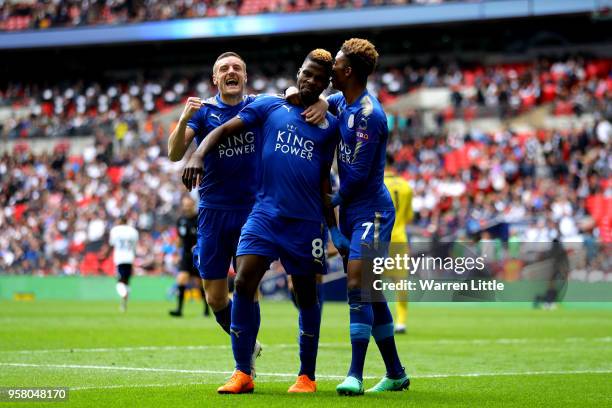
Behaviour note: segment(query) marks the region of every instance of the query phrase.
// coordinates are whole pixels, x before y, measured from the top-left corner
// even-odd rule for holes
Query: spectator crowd
[[[513,238],[526,241],[575,240],[608,244],[612,242],[612,72],[612,60],[569,58],[554,61],[542,60],[525,64],[461,67],[457,64],[420,67],[416,64],[380,70],[372,82],[372,89],[387,106],[392,106],[399,97],[419,89],[441,87],[450,90],[449,111],[437,112],[441,123],[456,117],[472,120],[464,114],[470,107],[495,108],[487,113],[495,117],[522,113],[534,107],[551,103],[553,115],[592,113],[595,124],[575,126],[567,130],[516,130],[509,126],[493,132],[445,130],[442,125],[435,134],[419,134],[412,126],[418,119],[418,112],[389,113],[391,136],[388,149],[395,158],[394,168],[413,184],[414,232],[425,236],[474,235],[498,223],[511,223]],[[166,159],[166,143],[170,125],[161,123],[154,114],[180,106],[189,95],[207,96],[214,92],[207,76],[198,75],[185,79],[170,75],[161,79],[109,84],[77,82],[51,86],[12,84],[0,91],[0,106],[30,113],[1,121],[0,138],[26,141],[37,136],[49,138],[76,135],[95,135],[95,144],[72,156],[62,141],[51,154],[33,154],[25,144],[16,144],[13,151],[0,156],[0,273],[71,274],[98,274],[111,269],[106,234],[121,213],[127,213],[142,234],[137,253],[137,270],[152,274],[169,273],[175,269],[177,236],[174,226],[181,196],[185,193],[179,178],[180,167]],[[279,93],[291,84],[290,74],[270,78],[249,67],[249,93]],[[592,251],[593,261],[603,262],[601,252]]]
[[[536,107],[549,104],[555,116],[574,115],[598,111],[606,117],[612,117],[612,59],[572,57],[554,60],[539,59],[529,63],[461,66],[457,63],[420,65],[411,62],[395,67],[384,68],[372,78],[370,90],[386,105],[391,105],[403,96],[424,88],[443,88],[449,90],[449,99],[447,107],[436,112],[436,117],[440,127],[454,119],[472,120],[479,117],[491,117],[508,118],[527,112]],[[167,72],[150,79],[143,77],[131,82],[111,81],[107,83],[82,81],[51,84],[32,84],[10,83],[0,91],[0,106],[11,106],[13,113],[0,127],[0,138],[13,139],[46,136],[60,136],[89,135],[97,128],[107,128],[119,118],[129,122],[144,122],[150,113],[162,112],[182,103],[189,95],[208,96],[213,90],[209,72],[202,72],[188,76]],[[269,77],[255,63],[249,66],[248,92],[278,94],[294,83],[292,71]],[[414,112],[403,110],[397,119],[402,123],[419,121]]]
[[[49,0],[0,0],[0,30],[15,31],[30,29],[45,29],[57,27],[73,27],[93,25],[113,25],[142,22],[194,18],[243,15],[269,13],[284,13],[343,8],[358,8],[372,6],[415,4],[436,4],[454,0],[175,0]]]

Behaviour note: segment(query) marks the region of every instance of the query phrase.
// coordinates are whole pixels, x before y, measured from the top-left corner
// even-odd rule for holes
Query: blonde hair
[[[377,64],[379,55],[374,45],[369,41],[365,39],[355,38],[351,38],[343,43],[341,50],[344,55],[349,59],[351,66],[361,80],[366,81],[368,76],[373,72]]]
[[[325,68],[326,72],[330,75],[332,70],[333,63],[333,59],[332,54],[328,51],[324,49],[319,48],[311,51],[306,58],[306,59],[317,63]]]

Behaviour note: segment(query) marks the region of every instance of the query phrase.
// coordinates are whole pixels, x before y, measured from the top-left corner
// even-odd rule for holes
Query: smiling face
[[[219,93],[223,96],[235,97],[243,95],[247,78],[245,63],[241,59],[234,56],[228,56],[217,61],[213,68],[213,83],[218,87]]]
[[[332,86],[336,89],[342,91],[346,85],[346,82],[351,72],[350,62],[347,56],[340,50],[336,55],[332,69]]]
[[[317,101],[321,93],[326,89],[329,84],[329,76],[324,67],[318,63],[307,59],[301,67],[298,75],[297,84],[301,100],[304,105],[308,106]]]

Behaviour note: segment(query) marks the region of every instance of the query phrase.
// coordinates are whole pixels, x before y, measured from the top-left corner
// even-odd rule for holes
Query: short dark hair
[[[333,64],[333,58],[330,52],[324,49],[313,49],[307,56],[306,59],[314,62],[322,66],[325,70],[327,75],[331,76]]]
[[[371,42],[365,39],[355,38],[351,38],[343,43],[341,50],[343,54],[347,57],[350,62],[350,65],[357,77],[362,82],[366,82],[369,75],[373,73],[378,61],[379,55],[374,46]]]
[[[228,51],[230,52],[225,52],[219,55],[215,61],[213,65],[213,72],[214,72],[215,67],[220,60],[224,58],[233,56],[241,60],[244,65],[245,69],[246,68],[246,64],[243,58],[238,54],[234,52]]]

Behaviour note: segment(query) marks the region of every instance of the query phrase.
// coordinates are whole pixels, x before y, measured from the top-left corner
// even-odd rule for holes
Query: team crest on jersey
[[[323,121],[323,122],[319,124],[318,125],[319,128],[324,130],[328,128],[329,127],[329,123],[327,119],[325,117]]]
[[[351,114],[348,119],[347,126],[350,129],[352,129],[354,125],[354,118],[355,120],[354,114]]]
[[[359,123],[357,127],[360,130],[367,130],[368,122],[368,118],[364,116],[362,116],[359,121]]]

